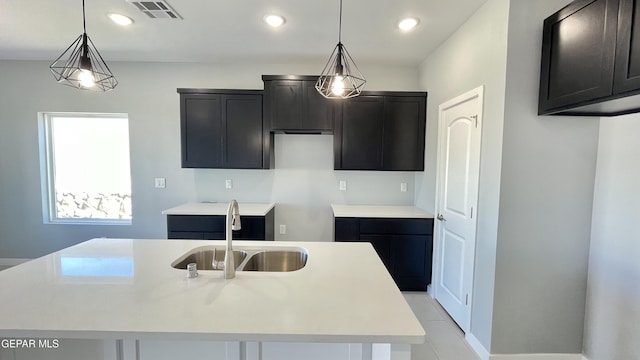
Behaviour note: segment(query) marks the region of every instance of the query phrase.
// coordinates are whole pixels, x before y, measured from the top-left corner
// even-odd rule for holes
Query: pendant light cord
[[[83,18],[83,26],[84,32],[86,35],[86,24],[85,7],[85,0],[82,0],[82,4]]]
[[[342,10],[343,6],[342,4],[342,0],[340,0],[340,7],[339,24],[339,43],[341,43],[341,37],[342,19]]]

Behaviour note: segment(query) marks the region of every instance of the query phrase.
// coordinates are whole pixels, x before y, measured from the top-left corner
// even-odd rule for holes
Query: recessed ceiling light
[[[409,31],[416,27],[419,23],[419,20],[416,18],[408,18],[401,20],[398,24],[398,28],[403,31]]]
[[[269,14],[271,15],[267,15],[263,18],[265,22],[269,25],[273,27],[278,27],[284,24],[286,22],[285,21],[284,17],[277,15]]]
[[[110,13],[106,15],[115,23],[122,26],[127,26],[133,23],[133,20],[127,16],[115,13]]]

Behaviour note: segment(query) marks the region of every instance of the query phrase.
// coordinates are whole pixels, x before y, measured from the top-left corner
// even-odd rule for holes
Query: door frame
[[[471,284],[469,284],[468,300],[469,304],[466,308],[465,319],[466,327],[461,329],[466,333],[470,332],[473,297],[473,287],[475,268],[476,247],[477,235],[477,227],[479,215],[478,207],[482,144],[482,130],[484,106],[484,85],[480,86],[442,103],[438,107],[437,155],[436,156],[437,164],[436,177],[435,212],[434,227],[433,272],[432,277],[436,282],[440,277],[440,253],[442,246],[443,235],[441,225],[442,222],[437,220],[437,214],[442,213],[441,204],[441,193],[443,185],[442,181],[444,161],[442,148],[444,145],[443,139],[444,133],[442,132],[444,119],[443,115],[445,110],[474,98],[478,98],[480,106],[480,110],[477,115],[478,126],[480,129],[480,135],[478,171],[478,188],[476,192],[476,197],[473,202],[475,220],[473,255],[470,259],[464,259],[471,268]],[[433,293],[433,297],[437,298],[438,287],[434,283],[432,287]]]

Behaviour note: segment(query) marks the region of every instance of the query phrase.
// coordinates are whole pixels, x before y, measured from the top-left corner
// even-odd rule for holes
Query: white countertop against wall
[[[188,203],[162,211],[162,214],[169,215],[226,215],[229,202],[201,202],[199,203]],[[275,204],[271,203],[267,204],[259,203],[249,203],[239,202],[239,207],[240,215],[249,216],[265,216],[270,210],[274,208]]]
[[[425,332],[372,247],[369,243],[347,243],[234,241],[234,249],[304,248],[309,253],[306,267],[290,272],[237,271],[234,279],[225,280],[222,271],[200,271],[197,278],[187,279],[185,270],[174,269],[170,265],[173,261],[194,248],[213,245],[224,248],[224,241],[190,240],[144,240],[103,238],[90,240],[0,272],[0,337],[20,337],[98,339],[211,340],[218,341],[263,341],[413,344],[424,342]]]
[[[331,206],[333,211],[334,217],[347,217],[370,218],[434,218],[434,215],[426,211],[414,206],[401,206],[355,205],[344,205],[332,204]]]

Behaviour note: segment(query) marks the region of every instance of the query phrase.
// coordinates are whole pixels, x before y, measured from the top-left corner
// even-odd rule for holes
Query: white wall
[[[486,349],[490,349],[493,303],[493,291],[498,215],[498,207],[502,145],[502,131],[504,118],[505,74],[507,55],[507,31],[509,8],[509,0],[489,0],[453,35],[425,60],[420,69],[420,86],[429,92],[427,116],[425,173],[416,177],[416,205],[433,213],[435,205],[436,154],[437,138],[438,105],[446,101],[481,85],[485,86],[484,122],[483,126],[478,220],[478,227],[472,308],[471,331]]]
[[[640,212],[640,191],[637,183],[640,178],[640,143],[637,138],[640,133],[640,114],[600,119],[600,125],[598,155],[594,197],[588,284],[584,346],[585,354],[589,360],[640,359],[640,275],[640,228],[637,223]]]
[[[249,171],[180,169],[179,100],[176,87],[262,89],[261,74],[315,74],[324,64],[277,64],[109,63],[120,83],[114,91],[105,93],[79,91],[56,83],[48,70],[49,62],[15,61],[0,61],[0,78],[2,82],[0,93],[0,211],[0,258],[29,258],[39,256],[88,239],[101,236],[111,237],[166,238],[166,222],[161,210],[189,201],[214,200],[225,201],[233,197],[246,201],[271,201],[281,204],[276,209],[276,222],[288,224],[288,234],[277,239],[330,241],[332,237],[330,202],[413,204],[414,173],[333,172],[331,138],[327,136],[308,137],[304,136],[276,137],[276,169]],[[133,200],[133,226],[43,225],[42,221],[36,113],[40,111],[123,112],[130,114],[131,164]],[[367,90],[418,90],[417,69],[359,64],[368,81]],[[163,190],[153,188],[154,177],[166,177],[168,187]],[[347,180],[350,188],[346,193],[337,191],[337,180]],[[233,178],[235,187],[231,192],[224,189],[224,179]],[[399,193],[400,182],[408,182],[408,193]]]
[[[538,116],[537,111],[543,20],[567,4],[570,0],[511,0],[509,24],[505,107],[500,196],[500,210],[496,262],[491,354],[543,353],[581,353],[586,290],[586,281],[598,132],[598,118],[550,116]]]

